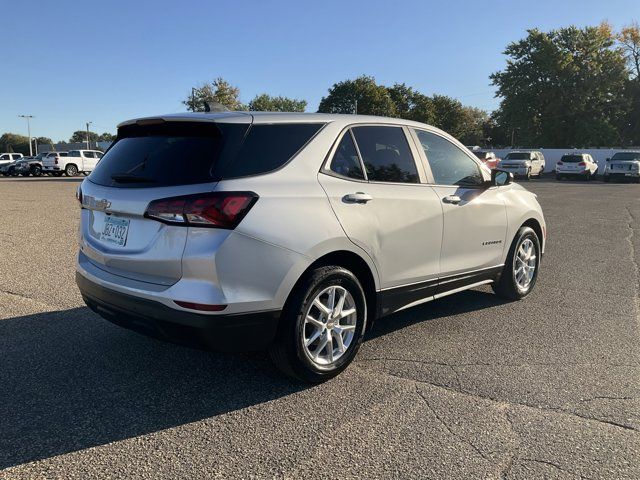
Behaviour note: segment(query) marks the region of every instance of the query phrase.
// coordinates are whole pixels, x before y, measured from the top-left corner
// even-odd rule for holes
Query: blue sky
[[[364,74],[373,75],[380,84],[405,83],[427,94],[440,93],[454,97],[466,104],[490,110],[498,106],[487,76],[505,65],[504,46],[524,36],[527,28],[537,27],[545,30],[568,25],[594,25],[605,19],[617,28],[640,18],[640,0],[538,0],[428,1],[410,0],[316,1],[194,1],[136,0],[103,2],[58,0],[54,2],[7,1],[3,7],[3,37],[0,46],[0,132],[26,133],[26,124],[19,114],[33,114],[32,134],[51,137],[55,141],[68,138],[74,130],[83,129],[86,120],[95,123],[91,130],[115,132],[115,125],[126,118],[185,110],[181,103],[193,87],[221,75],[240,88],[243,102],[262,92],[307,99],[308,110],[315,111],[320,100],[334,82]]]

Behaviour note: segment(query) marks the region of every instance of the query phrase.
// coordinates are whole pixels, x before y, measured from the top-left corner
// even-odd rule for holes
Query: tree
[[[335,84],[330,88],[327,96],[322,98],[319,105],[318,112],[323,113],[337,113],[350,114],[356,112],[356,104],[358,114],[364,114],[382,116],[396,116],[397,114],[395,105],[386,87],[377,85],[374,78],[369,76],[361,76],[353,80],[346,80]]]
[[[205,103],[210,102],[215,102],[220,104],[231,110],[246,110],[246,106],[241,103],[239,99],[240,92],[238,88],[233,86],[221,77],[217,77],[212,83],[206,83],[199,87],[193,89],[192,93],[182,103],[187,106],[187,110],[195,112],[201,112],[205,111]]]
[[[116,136],[110,133],[106,132],[100,135],[99,135],[97,140],[103,142],[109,141],[113,142],[115,140]]]
[[[626,116],[628,105],[625,99],[625,90],[628,74],[624,53],[615,43],[615,37],[608,24],[604,23],[599,26],[580,29],[573,26],[545,33],[535,29],[529,30],[526,38],[508,45],[504,53],[509,57],[506,68],[491,75],[492,83],[498,87],[496,96],[501,97],[500,107],[495,117],[500,126],[511,132],[516,144],[530,146],[561,147],[610,145],[620,141],[619,119]]]
[[[9,133],[4,133],[0,138],[0,151],[12,153],[13,152],[17,153],[21,153],[24,155],[29,155],[29,138],[25,136],[17,134]]]
[[[299,100],[281,96],[271,96],[265,93],[264,94],[258,95],[248,103],[248,110],[253,111],[289,112],[304,112],[308,103],[304,100]]]
[[[640,26],[636,21],[631,24],[623,28],[617,36],[618,41],[621,45],[634,77],[636,80],[640,81]]]
[[[83,143],[87,141],[87,130],[80,130],[74,132],[69,140],[69,143]],[[99,137],[97,133],[89,131],[88,133],[89,141],[94,142],[99,141]]]

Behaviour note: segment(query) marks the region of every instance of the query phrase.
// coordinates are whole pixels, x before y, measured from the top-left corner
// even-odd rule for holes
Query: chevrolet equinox
[[[87,306],[112,323],[158,338],[223,351],[267,349],[275,364],[288,375],[309,382],[319,382],[337,375],[353,360],[365,334],[377,318],[482,284],[491,284],[497,295],[515,300],[527,296],[535,286],[545,242],[545,221],[535,195],[513,182],[511,173],[487,168],[453,137],[425,124],[397,119],[351,115],[221,112],[168,115],[120,123],[116,140],[77,191],[81,212],[76,280]]]

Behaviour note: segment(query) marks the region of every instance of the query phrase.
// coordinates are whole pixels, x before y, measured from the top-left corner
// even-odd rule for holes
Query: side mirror
[[[495,169],[491,171],[491,185],[496,186],[503,186],[512,183],[513,179],[513,175],[511,172],[507,172],[502,170]]]
[[[609,162],[610,160],[610,158],[606,158],[606,160],[604,161]]]

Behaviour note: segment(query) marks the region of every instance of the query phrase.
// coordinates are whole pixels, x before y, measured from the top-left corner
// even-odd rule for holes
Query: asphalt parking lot
[[[197,351],[156,341],[110,325],[85,308],[73,282],[78,208],[73,194],[80,179],[52,178],[2,178],[0,188],[0,478],[236,478],[640,478],[640,332],[638,314],[640,243],[640,185],[533,180],[525,185],[538,194],[548,222],[548,244],[536,290],[524,301],[506,304],[485,287],[446,298],[386,318],[375,326],[353,364],[343,375],[320,386],[305,387],[282,378],[262,354],[226,355]]]

